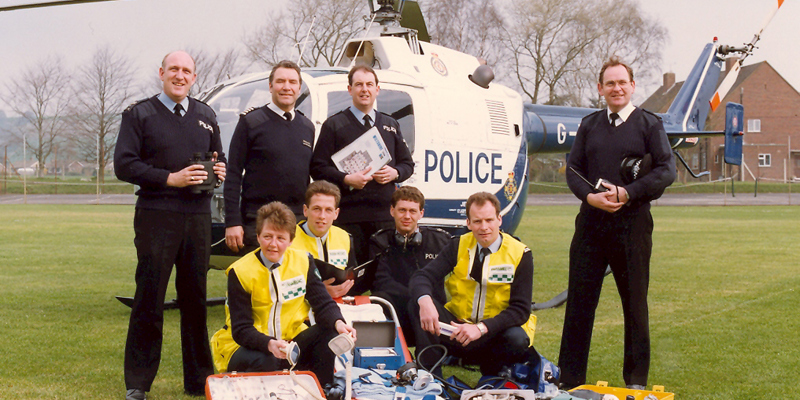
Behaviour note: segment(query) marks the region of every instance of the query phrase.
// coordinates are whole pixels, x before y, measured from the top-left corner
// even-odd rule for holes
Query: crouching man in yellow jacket
[[[536,318],[530,312],[532,291],[533,261],[530,249],[511,236],[500,232],[501,219],[499,202],[495,196],[486,192],[479,192],[469,197],[466,203],[467,225],[471,232],[452,239],[436,258],[412,276],[409,284],[411,299],[409,306],[415,325],[417,361],[430,370],[443,353],[438,349],[419,353],[431,344],[441,344],[448,348],[450,354],[463,358],[469,364],[479,364],[483,375],[498,375],[502,368],[525,361],[528,349],[532,344]],[[430,295],[443,282],[451,299],[445,304],[440,303]],[[442,339],[440,321],[452,325],[455,329]],[[433,372],[441,375],[440,366]]]
[[[211,345],[215,366],[219,372],[233,371],[244,372],[266,372],[289,368],[285,350],[291,340],[296,342],[300,350],[297,368],[314,372],[323,386],[333,381],[334,355],[327,342],[339,333],[348,333],[355,339],[356,331],[345,323],[339,308],[333,301],[315,272],[314,262],[306,252],[289,248],[295,236],[296,217],[287,206],[279,202],[273,202],[259,208],[256,221],[257,238],[260,248],[244,256],[226,270],[228,277],[228,295],[225,326],[211,337]],[[310,311],[314,311],[316,324],[310,327],[304,322]]]

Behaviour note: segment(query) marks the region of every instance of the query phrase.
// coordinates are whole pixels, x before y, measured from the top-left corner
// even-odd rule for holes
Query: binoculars
[[[188,165],[199,165],[203,166],[203,170],[206,171],[207,175],[206,179],[200,184],[191,186],[191,193],[196,194],[200,194],[206,192],[212,192],[217,185],[218,180],[217,176],[214,172],[213,167],[216,162],[213,158],[213,152],[201,153],[197,151],[189,160]]]

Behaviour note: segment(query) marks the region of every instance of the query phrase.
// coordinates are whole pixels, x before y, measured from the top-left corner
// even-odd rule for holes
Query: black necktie
[[[616,120],[621,118],[620,117],[617,113],[611,113],[610,116],[611,125],[613,126],[617,126],[616,121]]]
[[[275,264],[274,262],[270,268],[269,267],[270,271],[272,271],[280,267],[280,263],[276,262]]]
[[[481,248],[479,253],[475,255],[472,269],[470,273],[470,277],[477,282],[481,282],[482,278],[482,269],[485,258],[490,254],[491,254],[491,250],[488,248]]]
[[[292,114],[290,112],[286,112],[283,114],[284,118],[288,121],[291,121],[292,119]]]
[[[182,116],[183,107],[182,106],[179,102],[178,104],[176,104],[173,110],[174,110],[174,114],[180,117]]]
[[[365,115],[363,118],[364,122],[364,126],[368,129],[372,127],[370,115]]]

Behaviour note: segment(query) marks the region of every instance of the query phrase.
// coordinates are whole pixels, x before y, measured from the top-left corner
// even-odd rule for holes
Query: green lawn
[[[23,194],[26,190],[28,194],[93,194],[97,193],[97,187],[96,178],[91,177],[68,176],[59,178],[47,177],[39,178],[31,177],[27,178],[25,182],[19,177],[9,177],[4,181],[0,181],[0,194]],[[120,181],[112,176],[106,176],[105,181],[100,186],[100,192],[104,194],[134,194],[134,185]]]
[[[736,181],[731,189],[731,181],[721,182],[702,182],[694,180],[685,183],[675,182],[668,187],[664,193],[669,194],[704,193],[731,193],[732,189],[735,193],[741,194],[766,193],[795,193],[800,192],[800,188],[797,183],[783,183],[771,181],[762,181],[757,184],[751,181],[743,182]],[[565,182],[532,182],[529,186],[529,193],[534,194],[572,194]]]
[[[800,207],[658,207],[653,210],[655,222],[653,262],[651,270],[650,306],[653,353],[649,384],[662,384],[680,399],[758,399],[791,398],[800,364],[797,342],[800,277],[796,274],[800,252],[797,230]],[[129,310],[114,299],[114,295],[133,295],[136,258],[132,241],[132,206],[94,206],[0,205],[0,263],[0,346],[6,366],[0,377],[0,399],[95,399],[120,398],[124,390],[122,362]],[[567,253],[577,206],[529,207],[517,233],[533,250],[535,261],[534,301],[545,301],[565,288],[567,275]],[[588,381],[605,380],[616,387],[622,385],[622,315],[615,288],[609,276],[597,314]],[[178,310],[166,311],[163,359],[149,399],[189,399],[182,392]],[[564,308],[538,311],[539,324],[535,344],[542,354],[557,362]],[[219,271],[209,272],[209,296],[224,296],[225,277]],[[209,312],[209,333],[223,325],[223,308],[214,306]],[[172,287],[167,298],[176,296]]]

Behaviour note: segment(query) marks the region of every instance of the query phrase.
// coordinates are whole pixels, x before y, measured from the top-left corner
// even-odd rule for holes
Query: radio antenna
[[[302,43],[302,49],[301,47],[300,52],[297,63],[299,66],[301,61],[305,50],[306,45],[308,42],[308,38],[313,27],[316,19],[316,16],[314,16],[311,23],[306,35],[303,40]]]

